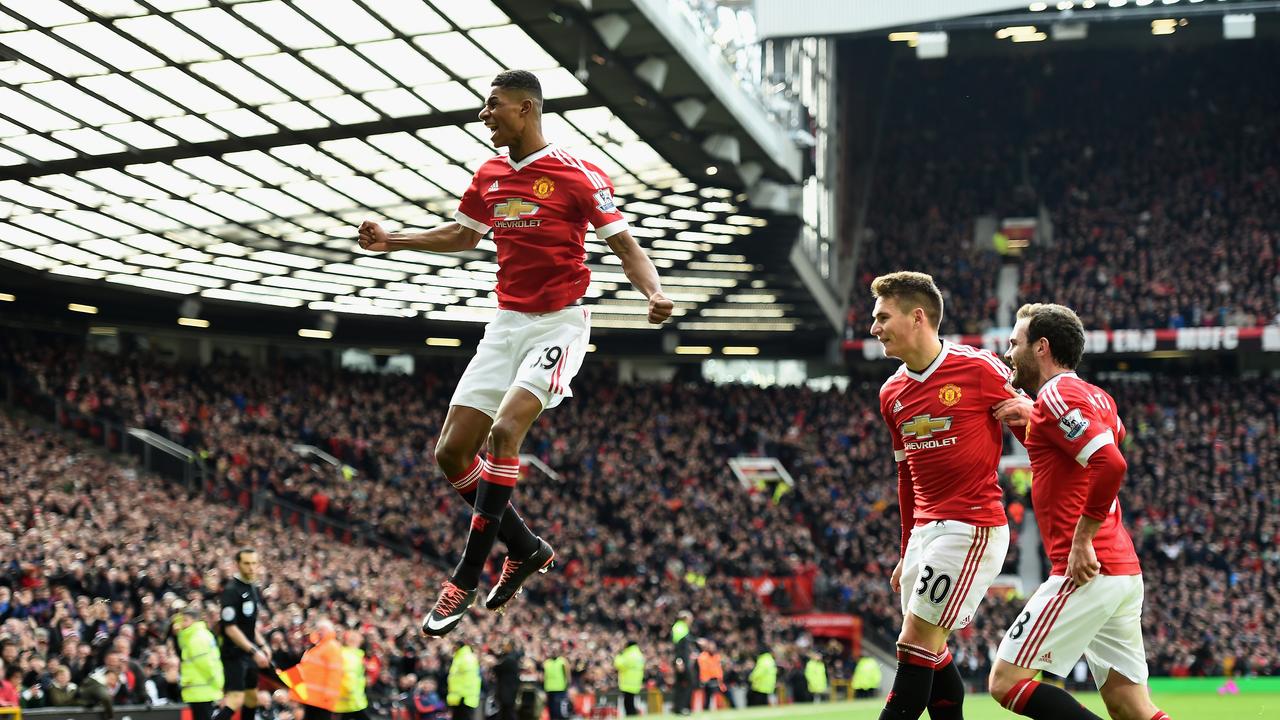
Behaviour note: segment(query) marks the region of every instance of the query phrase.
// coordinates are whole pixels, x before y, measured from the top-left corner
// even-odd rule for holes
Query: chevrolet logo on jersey
[[[958,442],[958,437],[954,436],[943,438],[932,439],[934,433],[949,430],[952,424],[952,417],[946,417],[934,418],[927,414],[914,416],[911,420],[901,426],[901,431],[904,438],[903,449],[907,451],[916,451],[955,446]]]
[[[952,423],[951,417],[933,418],[929,415],[917,415],[901,426],[901,431],[904,437],[913,437],[919,439],[924,439],[932,437],[935,431],[949,430]]]
[[[526,202],[518,198],[513,198],[506,201],[499,203],[494,206],[494,217],[502,219],[511,220],[525,216],[535,214],[540,209],[538,205]]]

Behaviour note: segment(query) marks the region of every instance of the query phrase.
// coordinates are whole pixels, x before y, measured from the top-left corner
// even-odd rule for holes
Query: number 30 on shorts
[[[930,566],[924,564],[919,579],[919,584],[915,589],[915,594],[922,596],[928,595],[929,601],[937,605],[944,600],[952,587],[952,580],[948,574],[935,574],[935,570]]]
[[[558,363],[562,356],[563,352],[562,348],[555,346],[551,346],[544,349],[542,353],[535,358],[529,367],[541,367],[544,369],[551,369]]]

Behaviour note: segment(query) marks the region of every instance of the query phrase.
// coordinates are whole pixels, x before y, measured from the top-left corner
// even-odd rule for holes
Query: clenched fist
[[[674,306],[673,302],[660,292],[656,292],[649,297],[648,320],[651,324],[661,324],[667,320],[672,314]]]
[[[382,252],[391,250],[388,233],[382,229],[379,223],[367,219],[360,225],[358,233],[358,243],[361,248],[369,251]]]

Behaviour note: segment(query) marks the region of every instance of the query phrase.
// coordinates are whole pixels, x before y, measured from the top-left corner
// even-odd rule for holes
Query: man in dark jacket
[[[500,657],[493,670],[495,682],[495,694],[499,710],[498,716],[499,720],[516,720],[516,707],[517,693],[519,686],[520,662],[523,655],[515,647],[514,641],[509,638],[502,641]]]

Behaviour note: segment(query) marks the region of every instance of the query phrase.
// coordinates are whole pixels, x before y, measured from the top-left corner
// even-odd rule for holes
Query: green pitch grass
[[[1280,717],[1280,694],[1269,693],[1243,694],[1232,696],[1170,694],[1153,698],[1157,705],[1175,720],[1273,720]],[[876,720],[883,706],[883,699],[815,705],[790,705],[778,707],[718,711],[706,717],[716,720]],[[989,697],[975,694],[967,696],[964,707],[964,717],[968,720],[1014,720],[1023,717],[1005,710]],[[1097,693],[1082,693],[1077,696],[1081,702],[1102,718],[1108,717]]]

